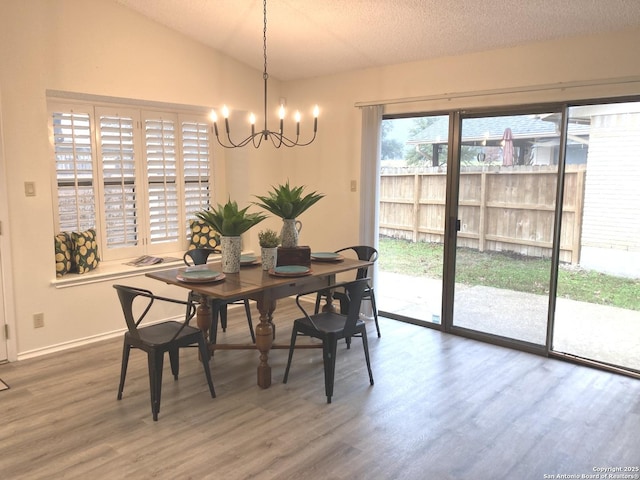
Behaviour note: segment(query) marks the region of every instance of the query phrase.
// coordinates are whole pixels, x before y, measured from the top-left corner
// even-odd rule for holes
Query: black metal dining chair
[[[134,287],[119,285],[114,285],[120,301],[128,330],[125,332],[122,359],[120,380],[117,398],[121,401],[123,392],[130,351],[132,347],[145,351],[148,357],[148,364],[150,388],[151,405],[153,420],[157,422],[160,407],[164,353],[168,351],[172,372],[176,381],[179,377],[179,349],[197,344],[212,399],[216,397],[209,366],[210,357],[205,337],[201,330],[188,324],[197,311],[192,303],[170,298],[155,295],[149,290]],[[174,321],[167,321],[146,326],[139,326],[156,301],[182,305],[186,307],[185,317],[182,322]],[[142,311],[140,315],[134,314],[134,302],[136,312]]]
[[[350,250],[354,252],[358,259],[367,261],[376,262],[378,258],[378,251],[373,247],[361,245],[342,248],[334,252],[339,253],[346,252]],[[333,298],[339,301],[342,313],[346,313],[346,299],[344,291],[325,289],[317,292],[314,313],[317,314],[320,308],[321,300],[331,294]],[[375,323],[378,338],[381,337],[374,290],[370,283],[368,283],[363,296],[363,300],[371,301],[371,305]],[[357,269],[356,279],[368,278],[369,266]]]
[[[369,376],[370,385],[374,384],[370,360],[365,322],[360,317],[360,307],[363,296],[368,284],[368,278],[363,278],[351,282],[337,285],[342,287],[348,299],[348,310],[346,314],[330,312],[325,312],[309,315],[299,301],[301,297],[311,292],[296,295],[296,302],[304,317],[294,320],[288,359],[284,376],[283,383],[287,383],[297,336],[308,336],[322,340],[325,386],[325,392],[327,399],[327,403],[331,403],[333,395],[337,349],[337,344],[340,339],[350,339],[354,337],[361,337],[363,345],[366,363]]]
[[[253,325],[250,305],[248,299],[243,299],[235,301],[227,302],[212,299],[210,302],[210,307],[212,311],[213,325],[212,323],[211,340],[214,344],[217,335],[217,331],[213,330],[218,325],[218,319],[224,333],[226,332],[227,326],[228,311],[227,306],[230,304],[243,304],[245,311],[251,337],[254,344],[255,342],[255,334]],[[219,253],[218,251],[206,248],[195,248],[185,252],[183,259],[184,263],[188,266],[206,264],[210,255],[214,253]],[[192,291],[189,298],[193,301],[196,301],[199,295]]]

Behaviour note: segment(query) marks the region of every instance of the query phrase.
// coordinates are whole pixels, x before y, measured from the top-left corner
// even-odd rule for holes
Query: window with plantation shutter
[[[52,112],[53,142],[57,187],[58,231],[80,231],[95,227],[96,223],[96,214],[94,192],[93,154],[91,138],[90,117],[89,113],[80,113],[72,111],[64,112]]]
[[[149,209],[150,243],[155,244],[169,242],[177,242],[181,234],[180,222],[177,161],[177,144],[176,119],[164,115],[146,117],[144,121],[145,129],[145,149],[148,189]]]
[[[146,109],[117,103],[110,105],[101,97],[99,105],[50,99],[49,107],[55,165],[57,205],[56,231],[80,231],[95,227],[98,233],[100,257],[103,261],[135,258],[142,255],[159,255],[178,252],[187,248],[189,231],[184,228],[197,211],[208,207],[212,193],[210,185],[211,163],[210,139],[211,129],[204,114],[195,114],[179,108]]]
[[[134,118],[116,115],[99,114],[100,159],[102,164],[104,221],[106,244],[107,249],[127,247],[134,247],[138,245],[138,203],[139,199],[138,188],[136,184],[136,161],[134,149]]]
[[[184,199],[185,211],[187,220],[194,219],[196,212],[207,208],[210,202],[210,164],[209,159],[210,152],[209,135],[210,129],[209,125],[203,122],[185,120],[181,121],[182,133],[183,166],[184,176]]]

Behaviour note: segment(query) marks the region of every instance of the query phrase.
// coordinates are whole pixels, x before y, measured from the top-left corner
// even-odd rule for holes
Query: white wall
[[[25,356],[53,346],[97,336],[122,328],[122,319],[110,281],[58,290],[50,285],[55,277],[53,255],[53,207],[51,199],[51,161],[48,142],[45,91],[49,89],[182,104],[218,106],[225,102],[235,108],[249,110],[261,105],[262,74],[170,31],[108,0],[30,0],[26,2],[0,0],[0,86],[10,213],[8,218],[13,268],[8,276],[13,283],[18,356]],[[300,241],[318,250],[329,250],[358,240],[359,192],[349,192],[350,180],[360,180],[360,114],[355,102],[425,96],[614,77],[640,76],[639,50],[640,30],[599,37],[573,39],[356,72],[283,84],[270,79],[271,98],[287,97],[288,105],[303,109],[317,102],[321,107],[319,138],[310,147],[280,151],[269,149],[226,152],[216,149],[216,185],[220,202],[229,194],[241,204],[252,200],[251,194],[265,193],[271,185],[288,179],[328,195],[300,218],[304,225]],[[640,93],[636,84],[606,88],[589,86],[569,92],[544,91],[536,93],[405,103],[387,106],[387,111],[436,110],[462,105],[471,106],[510,102],[522,103],[562,98],[568,95]],[[44,311],[46,328],[33,329],[32,314]],[[24,197],[23,181],[35,181],[37,197]],[[139,278],[125,282],[160,289],[159,283]],[[184,294],[166,286],[163,293]],[[272,218],[265,226],[280,227]],[[254,246],[257,231],[248,236]],[[166,76],[167,70],[178,74]]]
[[[17,335],[17,356],[36,352],[40,349],[121,329],[123,322],[111,281],[58,290],[50,285],[55,276],[52,243],[54,233],[51,183],[52,163],[47,130],[46,90],[54,90],[200,106],[218,106],[225,102],[233,109],[247,109],[262,104],[262,77],[260,73],[168,30],[111,1],[95,0],[31,0],[27,2],[5,1],[0,2],[0,84],[9,212],[9,218],[2,220],[10,236],[13,270],[8,274],[14,288],[14,298],[6,299],[15,305],[15,318],[12,332]],[[249,193],[258,188],[257,181],[270,176],[280,178],[278,155],[271,150],[228,154],[221,149],[216,151],[215,182],[217,200],[224,201],[229,194],[243,206],[251,200]],[[142,278],[122,280],[168,292],[170,288]],[[34,330],[32,317],[35,312],[44,312],[46,327]],[[24,197],[24,181],[35,181],[37,196]],[[280,85],[274,79],[269,85],[277,99]],[[251,175],[249,164],[256,166],[256,176]],[[271,166],[266,176],[258,172]],[[233,157],[227,166],[226,157]]]

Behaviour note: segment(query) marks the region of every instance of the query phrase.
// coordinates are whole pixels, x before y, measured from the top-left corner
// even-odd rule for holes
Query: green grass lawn
[[[456,282],[471,285],[480,285],[538,294],[548,294],[551,266],[550,260],[493,252],[480,252],[469,249],[458,249],[456,263]],[[640,280],[617,277],[583,269],[569,265],[561,265],[558,283],[558,297],[598,304],[609,305],[632,310],[640,310]],[[396,239],[380,238],[379,247],[380,253],[379,268],[383,271],[435,278],[441,278],[443,265],[443,246],[439,244],[417,243]]]

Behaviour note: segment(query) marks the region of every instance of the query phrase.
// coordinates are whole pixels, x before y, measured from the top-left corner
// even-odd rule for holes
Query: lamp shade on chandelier
[[[267,13],[266,0],[263,0],[263,6],[263,45],[264,67],[263,75],[264,89],[264,125],[262,130],[256,130],[256,116],[251,112],[249,116],[250,133],[247,137],[239,141],[234,141],[230,132],[229,119],[229,110],[225,104],[220,111],[224,121],[223,133],[219,130],[218,123],[219,117],[214,109],[211,113],[211,118],[213,122],[216,139],[221,146],[227,148],[239,148],[249,145],[259,148],[263,141],[269,140],[276,148],[284,147],[307,146],[315,140],[317,132],[319,109],[317,105],[313,108],[313,133],[307,140],[301,140],[300,136],[301,128],[301,114],[297,111],[294,116],[295,124],[295,134],[285,135],[284,128],[286,112],[283,104],[280,105],[279,114],[279,125],[278,130],[269,130],[267,119],[268,87],[267,56]]]

